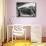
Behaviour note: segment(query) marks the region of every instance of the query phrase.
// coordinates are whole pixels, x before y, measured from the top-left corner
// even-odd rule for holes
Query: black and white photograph
[[[16,15],[17,13],[17,17],[36,17],[36,2],[16,2],[16,7],[17,11]]]

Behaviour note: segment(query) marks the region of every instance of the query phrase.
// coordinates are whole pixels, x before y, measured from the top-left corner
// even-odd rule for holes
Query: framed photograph
[[[16,2],[16,6],[17,12],[17,17],[36,17],[36,2]]]

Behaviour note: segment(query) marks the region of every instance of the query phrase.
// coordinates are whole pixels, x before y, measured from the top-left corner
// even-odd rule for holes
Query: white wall
[[[11,23],[14,24],[38,24],[42,25],[43,35],[43,37],[46,37],[46,0],[7,0],[7,20],[8,22],[6,23],[11,24]],[[18,1],[25,2],[33,2],[31,1],[36,2],[36,10],[37,8],[36,13],[36,17],[31,17],[33,18],[29,17],[19,17],[21,18],[16,17],[17,13],[16,15],[16,2],[20,2]],[[10,17],[10,21],[9,19]]]

